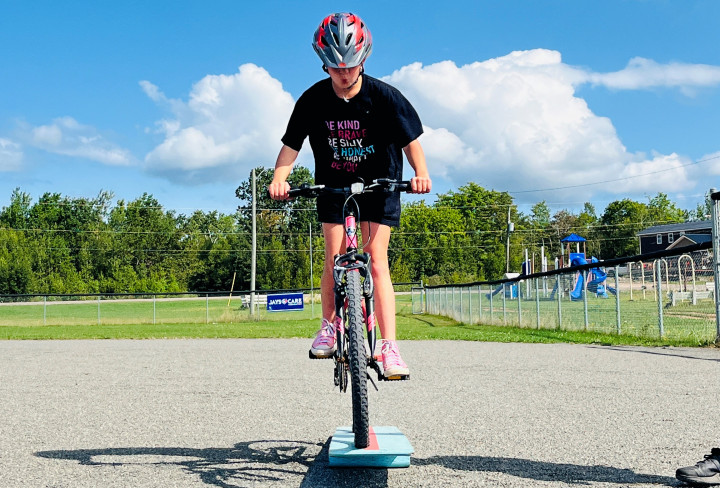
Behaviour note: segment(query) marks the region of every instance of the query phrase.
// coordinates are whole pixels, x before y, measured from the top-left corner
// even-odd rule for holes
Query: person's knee
[[[375,280],[381,278],[390,277],[390,271],[389,264],[387,260],[379,259],[380,260],[371,259],[371,269],[372,275]]]

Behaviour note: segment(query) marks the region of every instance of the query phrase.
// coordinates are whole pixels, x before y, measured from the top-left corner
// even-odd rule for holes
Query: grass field
[[[261,310],[258,317],[252,318],[239,299],[199,299],[138,300],[99,300],[79,302],[56,302],[0,305],[0,339],[140,339],[165,338],[311,338],[317,330],[320,311],[320,304],[306,305],[305,311],[272,313]],[[520,307],[527,307],[518,314],[517,301],[511,302],[515,309],[507,305],[504,318],[501,309],[493,310],[493,325],[470,324],[439,315],[413,314],[410,295],[398,295],[397,300],[398,339],[403,340],[458,340],[508,342],[532,342],[545,343],[564,342],[590,344],[665,346],[700,346],[712,344],[712,339],[700,340],[693,334],[663,338],[615,333],[615,327],[594,327],[586,331],[582,326],[565,327],[573,330],[558,330],[552,318],[551,303],[544,304],[541,313],[541,328],[536,327],[536,310],[534,302],[523,302]],[[610,300],[593,303],[592,316],[609,316],[613,325],[615,320],[614,309],[602,310],[598,307],[608,307]],[[573,302],[563,313],[564,326],[578,312]],[[640,306],[638,313],[648,312],[653,302]],[[489,309],[485,309],[485,324],[490,322]],[[517,327],[517,316],[522,316],[522,327]],[[466,303],[465,315],[469,316]]]
[[[450,316],[461,322],[500,325],[521,326],[525,328],[557,329],[600,332],[616,336],[618,332],[618,317],[616,297],[600,298],[590,295],[587,301],[587,316],[584,302],[565,299],[558,305],[557,299],[543,298],[526,300],[506,299],[504,306],[501,294],[496,295],[491,303],[486,289],[480,294],[475,286],[471,288],[439,289],[437,296],[429,295],[429,310],[437,314]],[[663,314],[663,338],[671,340],[676,340],[686,344],[706,344],[714,341],[717,335],[714,303],[711,299],[698,301],[696,306],[687,301],[670,307],[666,300],[661,306]],[[627,293],[621,293],[619,303],[619,328],[621,334],[650,338],[660,338],[658,304],[651,293],[644,299],[638,293],[632,301]]]

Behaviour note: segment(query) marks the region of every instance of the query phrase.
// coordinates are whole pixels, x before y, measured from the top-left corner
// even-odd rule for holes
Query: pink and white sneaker
[[[336,350],[336,333],[334,325],[329,321],[323,318],[320,330],[317,333],[310,350],[310,357],[318,359],[331,358],[334,354]]]
[[[409,369],[406,364],[402,359],[400,355],[396,341],[383,340],[381,349],[383,365],[383,374],[386,379],[394,380],[401,379],[406,379],[409,375]]]

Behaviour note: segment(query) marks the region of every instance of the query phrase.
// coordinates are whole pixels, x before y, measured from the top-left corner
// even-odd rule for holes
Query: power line
[[[508,191],[509,194],[520,194],[541,192],[562,190],[578,188],[628,180],[640,177],[645,177],[695,165],[717,159],[720,159],[720,154],[705,159],[692,162],[687,164],[641,174],[626,177],[588,183],[559,187],[530,190]]]

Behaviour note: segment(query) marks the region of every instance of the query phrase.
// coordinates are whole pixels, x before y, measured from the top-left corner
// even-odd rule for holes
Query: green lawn
[[[36,304],[0,305],[0,339],[131,339],[176,338],[311,338],[317,329],[320,312],[320,305],[315,303],[314,312],[308,304],[303,312],[270,313],[262,310],[258,317],[251,317],[248,310],[241,307],[239,299],[210,299],[200,298],[195,300],[160,300],[154,301],[123,300]],[[701,346],[711,344],[710,340],[700,340],[692,334],[661,339],[614,333],[614,326],[587,330],[557,330],[549,315],[546,323],[543,317],[550,312],[551,303],[544,304],[541,311],[541,328],[536,328],[535,302],[522,302],[523,327],[517,327],[517,300],[506,308],[507,325],[502,325],[502,309],[494,310],[493,317],[494,325],[464,324],[444,316],[424,314],[420,315],[413,314],[410,296],[398,296],[397,304],[398,339],[403,340],[454,340],[549,343],[563,342],[589,344],[667,346]],[[615,321],[614,309],[602,310],[593,309],[593,316],[608,316],[611,323]],[[578,312],[573,302],[563,314],[563,322]],[[594,307],[607,307],[611,300],[593,303]],[[643,304],[639,309],[641,314],[650,308],[650,304]],[[485,323],[489,322],[489,309],[485,311]]]
[[[604,298],[589,296],[587,303],[587,326],[585,315],[585,304],[581,301],[562,300],[559,313],[557,300],[542,297],[538,302],[533,298],[528,300],[506,299],[504,306],[501,295],[496,295],[491,303],[486,292],[480,293],[473,286],[471,294],[466,287],[462,293],[456,288],[454,295],[451,290],[444,297],[444,289],[436,299],[438,306],[434,306],[432,295],[429,300],[431,311],[452,316],[461,322],[516,326],[532,329],[538,328],[538,315],[540,329],[559,329],[575,331],[589,331],[615,335],[619,332],[615,296]],[[686,302],[671,306],[663,302],[663,318],[664,338],[684,344],[702,345],[714,341],[717,334],[713,300],[703,300],[694,305]],[[657,339],[660,335],[658,304],[651,293],[644,299],[638,292],[632,301],[627,293],[622,293],[620,300],[620,334]]]

